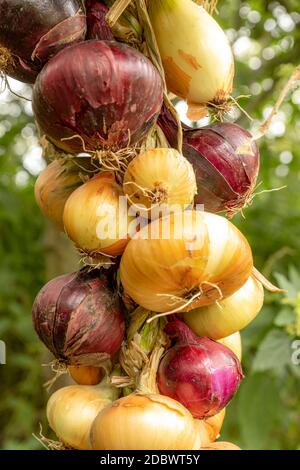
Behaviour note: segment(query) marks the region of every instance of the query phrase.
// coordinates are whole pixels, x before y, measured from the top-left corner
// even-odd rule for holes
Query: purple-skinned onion
[[[218,123],[197,129],[193,129],[183,125],[183,154],[193,166],[195,172],[197,184],[197,195],[195,199],[195,204],[203,204],[205,210],[213,213],[225,211],[230,215],[244,207],[251,198],[257,180],[260,163],[259,149],[255,141],[251,140],[252,136],[249,131],[234,123]],[[175,120],[164,107],[159,117],[158,122],[172,146],[177,146],[177,125]],[[241,153],[240,149],[250,146],[251,150],[245,153]]]
[[[107,6],[100,1],[96,0],[87,0],[86,3],[87,29],[87,39],[110,40],[114,39],[112,32],[105,18],[109,10]]]
[[[86,20],[82,0],[0,0],[0,70],[10,76],[26,83],[34,83],[37,75],[45,62],[64,47],[84,39],[86,30]]]
[[[60,276],[48,282],[39,292],[34,302],[32,311],[34,327],[40,339],[54,355],[59,360],[70,365],[91,365],[100,366],[103,359],[103,355],[112,356],[118,351],[123,340],[125,328],[123,313],[123,309],[113,286],[112,274],[110,270],[97,270],[89,271],[85,269],[77,272]]]
[[[176,400],[183,404],[192,414],[194,418],[201,419],[213,416],[220,412],[229,402],[236,392],[243,377],[240,362],[233,352],[226,347],[206,337],[198,337],[178,318],[166,324],[165,331],[169,336],[176,341],[174,346],[167,350],[160,363],[157,375],[157,382],[160,393]]]
[[[67,48],[60,52],[46,65],[35,83],[33,95],[33,108],[36,119],[42,131],[56,146],[68,152],[94,151],[106,149],[113,150],[123,149],[140,141],[147,133],[156,120],[161,108],[163,92],[162,80],[158,72],[149,60],[138,51],[126,45],[111,41],[90,40]]]

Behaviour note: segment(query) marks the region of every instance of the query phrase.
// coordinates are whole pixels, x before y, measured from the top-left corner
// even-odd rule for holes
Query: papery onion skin
[[[114,39],[111,29],[106,21],[105,17],[109,10],[107,6],[101,2],[97,0],[86,0],[86,7],[87,11],[86,15],[87,19],[87,39],[110,40]]]
[[[232,443],[223,441],[219,441],[210,444],[206,446],[201,448],[201,450],[206,450],[211,451],[211,450],[230,451],[239,451],[241,450],[239,447]]]
[[[167,324],[165,331],[171,338],[177,338],[175,345],[166,352],[159,365],[157,376],[157,382],[160,393],[179,401],[191,412],[194,418],[201,419],[212,416],[220,412],[229,402],[237,390],[243,377],[240,362],[233,352],[224,346],[206,337],[197,337],[181,320],[176,320]]]
[[[177,205],[183,210],[192,203],[197,190],[194,172],[190,163],[177,151],[173,149],[159,148],[155,149],[151,149],[133,159],[129,164],[124,176],[124,180],[123,189],[131,204],[144,206],[148,209],[153,209],[152,212],[156,210],[162,203],[171,207]],[[145,211],[145,216],[151,217],[151,211]]]
[[[241,336],[239,332],[236,332],[224,338],[218,340],[219,343],[222,344],[229,349],[236,355],[240,362],[241,362],[242,358],[242,343]]]
[[[252,272],[253,264],[251,250],[247,241],[238,229],[226,219],[217,215],[198,211],[185,211],[183,220],[178,224],[176,214],[155,221],[140,230],[129,242],[121,259],[120,272],[122,284],[127,294],[138,304],[149,310],[156,312],[188,311],[199,306],[209,305],[222,298],[226,298],[241,287],[246,281]],[[170,233],[166,232],[168,237],[160,237],[164,227],[170,227]],[[158,234],[156,238],[151,237],[151,233]],[[187,302],[195,295],[194,301]]]
[[[8,63],[4,70],[10,76],[24,82],[33,83],[43,64],[52,56],[66,46],[85,39],[86,22],[82,0],[0,0],[0,48],[6,48],[8,54]]]
[[[54,431],[58,437],[65,444],[79,450],[91,450],[89,435],[91,426],[98,413],[118,397],[118,392],[116,388],[101,385],[93,386],[73,385],[59,389],[49,398],[47,405],[47,418],[50,426]]]
[[[93,423],[91,430],[91,442],[93,450],[192,450],[199,449],[200,438],[194,421],[190,413],[179,403],[167,397],[159,395],[144,395],[139,393],[124,397],[113,403],[101,412],[99,414]]]
[[[227,100],[232,90],[234,73],[234,64],[233,55],[227,37],[216,21],[200,6],[191,0],[151,0],[149,7],[149,14],[156,37],[165,71],[167,86],[170,91],[186,100],[191,107],[190,114],[195,119],[201,115],[201,107],[208,103],[221,104]]]
[[[95,385],[99,384],[103,377],[105,373],[104,369],[99,367],[87,366],[83,366],[69,365],[68,370],[70,375],[75,382],[80,385]]]
[[[103,172],[98,174],[86,183],[75,190],[68,199],[65,205],[63,219],[65,230],[69,237],[81,251],[92,256],[97,253],[103,255],[115,257],[122,254],[129,240],[128,232],[130,217],[128,216],[126,199],[123,193],[120,185],[118,185],[113,174],[108,172]],[[120,209],[120,199],[123,195],[124,211]]]
[[[217,439],[220,434],[221,430],[225,418],[226,410],[225,408],[217,414],[211,417],[204,420],[200,420],[196,419],[196,424],[200,433],[201,439],[201,446],[203,447],[213,442]]]
[[[154,123],[161,109],[163,89],[161,77],[150,61],[138,51],[126,45],[112,41],[90,40],[67,48],[60,52],[46,65],[35,83],[33,95],[33,109],[37,122],[50,141],[60,148],[70,153],[108,149],[118,150],[137,143],[143,138]]]
[[[183,130],[183,154],[193,166],[197,183],[197,195],[194,203],[204,205],[204,210],[214,213],[224,211],[232,213],[242,208],[250,201],[258,176],[260,164],[260,154],[256,142],[251,140],[252,136],[247,130],[233,123],[219,123],[196,129],[192,129],[185,126]],[[158,122],[171,145],[177,147],[177,125],[174,119],[167,109],[163,107]],[[238,154],[238,150],[248,143],[253,152]]]
[[[74,158],[74,161],[70,160],[58,159],[51,162],[40,174],[35,183],[35,198],[37,203],[44,215],[56,225],[60,230],[64,230],[63,219],[63,213],[65,204],[68,198],[75,189],[83,184],[84,180],[84,175],[88,178],[89,172],[92,168],[89,158]],[[85,168],[87,172],[85,175]]]
[[[123,312],[118,296],[114,291],[113,283],[111,279],[111,270],[94,270],[90,272],[86,269],[77,272],[60,276],[48,282],[39,292],[34,302],[32,311],[34,327],[40,339],[54,355],[58,359],[68,364],[81,365],[98,365],[97,363],[93,364],[93,358],[97,358],[97,354],[107,354],[111,356],[119,350],[124,337],[125,326]],[[91,364],[86,364],[86,356],[91,356]]]
[[[241,330],[249,324],[258,314],[263,306],[264,298],[264,291],[260,282],[251,276],[243,286],[230,296],[216,304],[216,303],[198,309],[192,310],[184,315],[184,320],[193,331],[199,336],[206,336],[216,340],[229,336],[236,332]]]

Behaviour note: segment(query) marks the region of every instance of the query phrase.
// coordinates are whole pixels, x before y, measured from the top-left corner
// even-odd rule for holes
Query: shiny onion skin
[[[68,365],[68,371],[70,375],[75,382],[80,385],[97,385],[102,379],[105,373],[104,369],[99,367],[87,366],[76,366]]]
[[[90,437],[93,450],[194,450],[199,449],[201,441],[196,424],[188,410],[176,401],[167,397],[157,394],[144,395],[139,392],[122,398],[113,403],[100,412],[92,424]]]
[[[251,276],[241,288],[225,299],[217,303],[219,304],[214,304],[196,309],[184,314],[184,319],[188,326],[199,336],[207,336],[212,339],[219,340],[245,328],[258,314],[263,306],[264,298],[264,292],[262,284],[253,276]]]
[[[90,40],[67,48],[59,53],[44,67],[35,84],[33,95],[33,108],[36,119],[42,131],[56,146],[68,152],[96,151],[106,149],[118,150],[134,144],[143,138],[154,123],[161,108],[163,91],[161,79],[158,72],[147,58],[136,50],[126,45],[112,41]]]
[[[154,221],[139,232],[129,241],[121,260],[120,270],[121,280],[126,293],[138,304],[147,309],[155,312],[186,311],[202,306],[211,304],[232,294],[244,284],[250,275],[253,267],[252,253],[247,240],[235,226],[225,218],[217,215],[198,211],[184,211],[184,220],[180,219],[178,224],[176,214]],[[166,232],[168,237],[160,238],[163,230],[169,227],[170,233]],[[157,238],[151,237],[151,233],[158,234]]]
[[[5,73],[23,82],[33,83],[43,64],[64,47],[84,39],[86,30],[86,19],[84,13],[83,2],[79,0],[0,0],[0,64],[3,64]],[[5,59],[4,47],[7,55]]]
[[[233,352],[224,346],[206,337],[197,337],[181,320],[176,320],[167,324],[165,331],[170,337],[176,340],[175,345],[167,350],[160,363],[157,375],[157,382],[160,393],[176,400],[183,404],[192,414],[194,418],[201,419],[213,416],[221,411],[229,402],[236,392],[243,377],[240,362]]]
[[[129,240],[127,229],[129,229],[129,223],[131,219],[128,215],[127,202],[121,188],[116,181],[113,173],[105,172],[101,172],[83,185],[76,189],[70,196],[66,202],[63,215],[63,219],[65,230],[68,236],[82,252],[92,256],[98,254],[115,257],[122,254]],[[120,198],[123,197],[124,207],[120,206]]]
[[[35,198],[38,205],[45,217],[52,221],[60,230],[64,231],[63,218],[63,214],[65,203],[74,190],[83,184],[83,176],[87,170],[86,176],[90,175],[89,170],[92,170],[92,165],[90,159],[78,157],[71,160],[58,159],[53,161],[41,172],[36,181],[35,186]]]
[[[237,332],[224,338],[218,340],[219,343],[222,344],[232,351],[237,357],[241,363],[242,357],[242,343],[241,336],[239,332]]]
[[[224,211],[232,213],[244,207],[251,198],[257,179],[260,165],[260,156],[257,144],[253,140],[251,153],[241,154],[236,151],[249,142],[252,136],[248,131],[236,124],[228,123],[219,123],[197,129],[183,128],[183,154],[193,166],[197,183],[197,195],[194,203],[204,205],[204,210],[214,213]],[[177,146],[177,126],[173,118],[168,111],[164,108],[159,118],[158,122],[172,146]]]
[[[87,32],[87,39],[110,40],[114,39],[111,29],[106,21],[105,17],[109,10],[109,8],[99,0],[87,0],[86,4]]]
[[[123,340],[125,328],[123,313],[118,296],[113,289],[110,270],[94,270],[90,272],[84,269],[78,272],[60,276],[48,282],[39,292],[34,302],[32,311],[34,327],[40,339],[54,355],[58,359],[68,364],[80,365],[99,365],[93,362],[93,358],[97,359],[97,354],[105,353],[109,355],[115,354],[119,349]],[[91,362],[86,364],[86,355],[91,356]]]
[[[225,417],[226,411],[224,407],[219,413],[213,416],[203,420],[196,420],[197,427],[200,433],[201,443],[202,447],[208,445],[216,440],[220,434]]]
[[[211,450],[228,451],[239,451],[241,450],[239,447],[232,443],[223,441],[217,441],[219,442],[214,442],[204,447],[200,447],[202,448],[199,450],[213,451]]]

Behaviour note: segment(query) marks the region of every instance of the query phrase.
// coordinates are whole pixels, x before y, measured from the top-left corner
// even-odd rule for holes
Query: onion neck
[[[13,57],[10,51],[5,47],[0,45],[0,72],[2,72],[6,73],[13,65],[14,61],[13,62]]]

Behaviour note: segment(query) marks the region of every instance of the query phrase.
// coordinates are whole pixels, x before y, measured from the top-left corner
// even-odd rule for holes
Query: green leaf
[[[286,326],[291,324],[294,323],[295,319],[295,315],[293,310],[291,308],[285,307],[287,308],[282,309],[276,317],[274,323],[277,326]]]
[[[263,371],[272,370],[279,374],[282,373],[285,366],[291,363],[291,341],[289,335],[283,331],[274,329],[269,332],[260,345],[256,354],[253,362],[252,369],[255,372]]]
[[[281,289],[287,290],[287,294],[286,292],[284,296],[290,300],[294,300],[297,296],[298,292],[298,286],[293,284],[287,277],[280,273],[275,273],[274,276],[276,279],[278,284]]]

